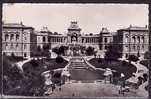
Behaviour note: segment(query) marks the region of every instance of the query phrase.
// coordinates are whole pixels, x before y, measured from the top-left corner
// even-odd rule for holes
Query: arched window
[[[14,34],[11,34],[10,40],[13,40],[14,38]]]
[[[16,34],[16,40],[19,40],[19,34]]]
[[[137,49],[138,50],[140,50],[140,46],[138,44]]]
[[[134,44],[136,41],[136,40],[135,36],[132,37]]]
[[[140,43],[140,36],[137,37],[138,43]]]
[[[145,40],[143,35],[142,38],[142,42],[145,43]]]

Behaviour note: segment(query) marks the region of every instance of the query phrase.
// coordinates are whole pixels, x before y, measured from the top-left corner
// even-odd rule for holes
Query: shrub
[[[63,63],[64,61],[64,60],[61,56],[57,56],[56,59],[56,63]]]
[[[38,66],[39,64],[39,62],[35,60],[31,60],[30,63],[34,66]]]
[[[149,51],[145,52],[144,57],[144,59],[149,59],[149,52],[147,52]]]
[[[128,58],[128,60],[133,61],[135,62],[139,60],[137,56],[133,55],[130,55]]]
[[[86,49],[86,53],[89,57],[90,56],[94,55],[95,51],[94,53],[94,48],[90,46]]]

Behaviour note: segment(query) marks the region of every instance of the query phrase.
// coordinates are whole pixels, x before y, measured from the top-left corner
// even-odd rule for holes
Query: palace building
[[[2,48],[3,54],[10,56],[12,55],[22,57],[26,57],[24,58],[30,57],[32,52],[36,47],[36,35],[34,33],[34,28],[23,25],[22,22],[20,23],[13,23],[3,24],[2,27]]]
[[[49,44],[50,47],[51,45],[51,49],[55,48],[56,47],[65,46],[69,47],[67,52],[67,55],[74,55],[72,56],[84,54],[85,53],[82,53],[80,49],[82,48],[86,48],[85,49],[89,47],[95,48],[95,51],[97,51],[97,55],[104,56],[104,52],[106,49],[108,44],[112,42],[113,38],[112,34],[109,32],[107,28],[102,28],[101,32],[97,34],[89,33],[91,34],[85,34],[81,33],[81,30],[83,30],[79,27],[77,22],[73,21],[70,25],[68,29],[67,28],[68,32],[65,34],[51,33],[46,27],[41,31],[36,33],[37,35],[37,45],[41,47],[42,48],[44,44]],[[52,56],[53,58],[53,55]]]
[[[45,44],[49,46],[50,51],[51,55],[52,58],[56,57],[52,50],[57,47],[58,48],[62,46],[65,46],[69,48],[66,51],[66,55],[64,56],[68,56],[85,55],[85,52],[81,49],[86,49],[90,47],[94,48],[96,55],[103,58],[107,49],[110,44],[115,44],[118,48],[123,58],[127,58],[130,55],[140,56],[143,58],[145,53],[148,51],[148,38],[149,40],[148,32],[148,28],[146,27],[135,27],[131,26],[127,28],[118,30],[114,33],[110,32],[107,28],[102,28],[100,32],[101,33],[81,33],[81,29],[76,21],[72,21],[70,25],[67,29],[67,33],[64,34],[55,32],[53,33],[49,31],[47,27],[42,27],[44,28],[40,31],[35,31],[33,27],[29,27],[22,24],[22,23],[18,24],[14,23],[7,24],[3,24],[2,34],[3,46],[3,53],[7,55],[11,55],[13,54],[16,56],[27,57],[31,57],[31,53],[39,46],[42,50]]]
[[[126,58],[130,55],[134,55],[139,57],[144,58],[144,54],[148,51],[149,51],[148,46],[149,48],[149,32],[147,26],[143,27],[140,27],[132,26],[131,25],[127,28],[118,30],[117,33],[117,39],[115,41],[118,45],[120,52],[122,53],[122,57]]]

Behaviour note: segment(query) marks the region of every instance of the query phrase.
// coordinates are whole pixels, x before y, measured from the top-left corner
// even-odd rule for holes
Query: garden
[[[134,73],[136,72],[136,67],[129,63],[124,61],[116,60],[108,60],[101,58],[94,58],[90,60],[89,59],[89,63],[96,67],[97,68],[101,68],[105,69],[106,68],[111,68],[109,69],[114,70],[118,72],[119,73],[123,73],[125,75],[125,79],[126,79],[130,78],[133,74]]]
[[[3,85],[3,93],[6,95],[16,95],[33,96],[42,96],[45,90],[44,89],[44,79],[41,75],[44,71],[48,71],[48,70],[52,71],[59,68],[64,68],[68,62],[61,57],[60,56],[55,59],[46,58],[44,59],[32,60],[28,62],[23,65],[23,73],[15,66],[11,65],[16,62],[15,58],[10,57],[6,56],[4,56],[3,61],[3,78],[4,76]]]

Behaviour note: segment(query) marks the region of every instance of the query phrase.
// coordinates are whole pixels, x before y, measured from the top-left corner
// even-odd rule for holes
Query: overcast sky
[[[61,33],[67,32],[67,28],[69,27],[71,21],[77,21],[80,27],[84,33],[92,33],[96,34],[99,33],[102,27],[106,27],[111,31],[115,31],[120,28],[127,27],[131,24],[137,26],[143,26],[148,25],[148,5],[142,4],[91,4],[15,4],[11,5],[5,4],[3,6],[3,21],[6,23],[18,23],[22,21],[24,25],[31,26],[35,28],[36,30],[40,30],[43,26],[47,26],[49,30],[53,32],[55,31]]]

